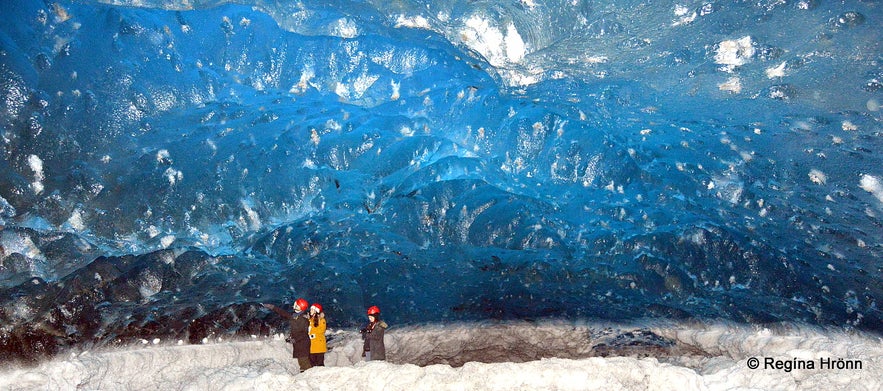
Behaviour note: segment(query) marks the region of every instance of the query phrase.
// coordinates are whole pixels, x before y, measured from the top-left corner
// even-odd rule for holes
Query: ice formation
[[[595,320],[623,324],[639,319],[763,328],[786,323],[818,328],[833,341],[857,333],[870,341],[883,330],[881,278],[883,186],[880,96],[883,91],[880,9],[874,2],[785,1],[672,3],[555,0],[495,2],[455,1],[343,1],[321,2],[120,0],[51,2],[23,0],[0,6],[6,22],[0,28],[0,348],[8,359],[36,365],[85,366],[81,354],[66,363],[66,353],[156,340],[200,344],[204,339],[256,337],[260,340],[224,348],[281,351],[267,339],[286,325],[259,305],[264,302],[287,303],[299,296],[322,302],[339,330],[356,327],[367,304],[388,308],[392,324],[429,328],[454,322]],[[709,370],[625,356],[630,368],[714,388]],[[392,370],[404,376],[443,376],[473,370],[475,378],[506,367],[412,368],[404,358]],[[564,352],[541,364],[568,372],[611,365],[602,359],[573,357]],[[744,371],[744,356],[730,354],[716,373]],[[257,373],[247,362],[219,384]],[[284,361],[267,356],[258,367],[275,374]],[[266,384],[303,384],[321,376],[310,374]],[[821,352],[775,352],[782,359]],[[767,387],[736,375],[738,386]],[[845,374],[863,379],[873,371]],[[353,377],[370,367],[356,364]],[[138,358],[138,350],[117,353]]]

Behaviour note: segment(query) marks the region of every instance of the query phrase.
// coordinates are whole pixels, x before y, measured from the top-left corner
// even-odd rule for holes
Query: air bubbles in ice
[[[780,85],[775,85],[769,88],[768,92],[768,96],[773,99],[780,100],[790,100],[796,97],[797,93],[796,89],[792,86],[788,84],[782,84]]]
[[[873,71],[868,73],[866,82],[862,88],[866,91],[871,92],[875,92],[880,91],[883,87],[883,71]]]
[[[844,13],[840,15],[835,18],[834,23],[837,27],[849,28],[854,27],[861,25],[865,22],[865,16],[858,12],[850,11]]]
[[[780,57],[784,54],[784,50],[780,48],[768,45],[758,44],[755,50],[757,58],[762,61],[769,61],[774,60]]]
[[[353,38],[358,36],[359,32],[358,28],[354,21],[347,18],[342,18],[337,21],[335,26],[332,27],[333,35],[343,38]]]
[[[9,204],[7,200],[0,195],[0,225],[4,225],[3,218],[10,218],[14,217],[17,213],[15,208],[10,204]]]
[[[222,19],[221,27],[225,34],[226,35],[232,35],[234,31],[234,27],[232,21],[226,16],[225,15]]]
[[[160,164],[172,164],[172,160],[168,157],[170,157],[169,151],[166,149],[160,149],[156,154],[156,162]]]
[[[145,271],[139,276],[140,281],[139,292],[144,298],[148,298],[152,296],[161,291],[162,287],[162,282],[161,278],[151,271]]]
[[[795,3],[795,7],[801,10],[810,10],[814,9],[818,6],[819,0],[800,0]]]
[[[678,50],[673,50],[668,56],[669,63],[672,65],[679,65],[688,63],[692,59],[692,55],[690,51],[686,49],[682,49]]]
[[[600,37],[614,35],[621,33],[625,30],[623,25],[615,20],[615,16],[611,15],[606,15],[589,24],[589,30],[590,34],[596,37]]]
[[[43,71],[49,69],[52,65],[50,60],[48,56],[43,53],[39,53],[34,60],[34,65],[37,70]]]
[[[165,170],[163,176],[168,180],[169,184],[173,186],[177,183],[183,180],[183,172],[170,167]]]
[[[674,11],[675,16],[679,19],[673,23],[672,26],[676,26],[688,24],[693,22],[698,16],[696,12],[690,13],[689,9],[685,6],[680,5],[676,5]]]

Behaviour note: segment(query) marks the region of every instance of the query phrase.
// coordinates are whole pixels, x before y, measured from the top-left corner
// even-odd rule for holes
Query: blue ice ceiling
[[[51,347],[160,334],[197,340],[212,333],[260,332],[273,323],[256,303],[306,297],[319,301],[341,322],[356,321],[366,304],[380,304],[396,322],[543,317],[723,319],[754,323],[792,321],[880,330],[883,183],[881,125],[883,77],[879,2],[781,1],[777,2],[524,1],[200,2],[5,2],[0,37],[0,124],[0,261],[4,340]],[[27,334],[34,324],[49,324],[46,334]]]

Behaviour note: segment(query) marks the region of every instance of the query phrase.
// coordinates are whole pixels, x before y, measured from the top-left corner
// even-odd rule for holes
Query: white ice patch
[[[460,31],[460,37],[463,43],[483,56],[492,66],[501,67],[520,62],[526,54],[527,50],[525,43],[513,23],[507,25],[505,34],[498,28],[491,25],[488,21],[477,15],[473,15],[465,21],[464,26]]]
[[[532,10],[533,9],[537,6],[536,2],[533,0],[520,0],[520,3],[528,8]]]
[[[371,61],[386,68],[390,71],[397,74],[410,76],[415,72],[426,69],[434,63],[429,58],[424,50],[416,49],[402,50],[390,49],[389,50],[373,51],[370,54]]]
[[[173,235],[167,235],[163,237],[162,237],[160,241],[163,248],[168,248],[175,241],[176,237]]]
[[[15,253],[17,253],[29,258],[39,260],[45,260],[45,257],[37,246],[28,235],[10,230],[0,231],[0,256],[5,257]]]
[[[296,94],[300,94],[305,92],[312,84],[310,82],[313,77],[315,77],[315,72],[312,67],[307,65],[302,71],[298,83],[291,88],[289,92]]]
[[[402,136],[406,137],[410,137],[414,136],[415,132],[414,130],[407,126],[403,126],[399,131]]]
[[[739,77],[733,77],[730,78],[725,82],[718,85],[719,89],[722,91],[726,91],[738,94],[742,89],[741,81]]]
[[[674,12],[676,16],[682,16],[686,15],[689,11],[689,10],[690,9],[685,6],[678,4],[675,7]]]
[[[342,18],[338,20],[337,19],[336,23],[332,28],[333,35],[343,38],[353,38],[358,36],[359,32],[358,28],[355,22],[347,18]]]
[[[780,78],[785,76],[785,72],[786,62],[782,62],[781,64],[775,67],[769,68],[765,71],[766,75],[769,79]]]
[[[82,211],[79,209],[75,209],[72,213],[67,222],[72,228],[78,231],[82,231],[85,229],[85,225],[83,221]]]
[[[45,178],[44,173],[43,161],[36,155],[30,155],[28,158],[28,163],[30,168],[34,173],[34,180],[30,185],[35,194],[40,194],[44,190],[44,186],[42,182]]]
[[[878,177],[866,174],[864,174],[860,181],[860,187],[873,195],[883,204],[883,183]]]
[[[162,149],[158,151],[156,155],[156,159],[158,163],[163,164],[171,163],[169,151],[165,149]]]
[[[183,172],[170,167],[165,170],[164,175],[168,181],[170,185],[174,186],[178,182],[183,181]]]
[[[17,213],[16,209],[10,204],[9,204],[7,200],[0,195],[0,225],[4,225],[3,218],[6,217],[14,217]]]
[[[732,72],[736,67],[741,66],[749,62],[755,53],[755,50],[750,36],[746,36],[740,39],[723,41],[719,43],[714,59],[717,64],[724,65],[721,69],[727,72]]]
[[[691,13],[687,7],[682,5],[675,5],[674,14],[678,19],[672,23],[672,26],[677,26],[689,24],[696,20],[698,16],[698,12],[693,12]]]
[[[335,88],[335,93],[342,98],[349,100],[355,100],[360,99],[369,88],[379,79],[379,75],[373,75],[364,73],[359,76],[349,85],[344,83],[338,82]]]
[[[535,69],[532,69],[525,72],[524,71],[504,69],[498,69],[498,73],[506,81],[509,86],[514,86],[525,87],[537,83],[542,80],[542,75],[543,71],[540,67]]]
[[[810,179],[812,182],[817,184],[822,185],[826,184],[827,180],[827,176],[821,171],[817,169],[811,169],[808,175]]]
[[[259,214],[255,211],[247,200],[241,200],[241,204],[245,212],[245,216],[247,220],[247,225],[250,230],[255,231],[259,230],[262,225]]]
[[[431,27],[428,20],[422,16],[418,16],[408,17],[404,15],[399,15],[396,20],[394,27],[399,28],[403,27],[410,28],[419,28],[428,30],[432,28]]]
[[[507,26],[507,30],[504,42],[505,42],[506,55],[508,60],[515,63],[520,62],[526,53],[526,49],[524,41],[513,24],[511,23]]]
[[[395,81],[390,81],[390,85],[392,90],[392,95],[391,93],[390,99],[394,101],[399,99],[400,97],[400,83],[396,83]]]
[[[709,182],[708,187],[709,190],[715,190],[715,195],[719,198],[727,201],[734,205],[739,203],[744,190],[744,183],[737,174],[729,171],[721,175],[714,175],[711,182]]]

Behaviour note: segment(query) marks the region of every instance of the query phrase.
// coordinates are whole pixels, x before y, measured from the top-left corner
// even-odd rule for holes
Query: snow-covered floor
[[[361,362],[360,338],[354,330],[329,332],[331,350],[326,356],[326,368],[314,368],[298,375],[290,349],[281,336],[234,341],[213,340],[200,345],[182,345],[172,341],[149,341],[126,349],[72,353],[29,368],[7,368],[0,371],[0,389],[120,389],[279,390],[508,390],[675,389],[679,390],[764,389],[883,390],[883,340],[878,336],[790,325],[774,329],[726,324],[669,324],[617,325],[590,323],[539,322],[439,324],[393,328],[387,333],[388,362]],[[760,368],[751,369],[755,357]]]

